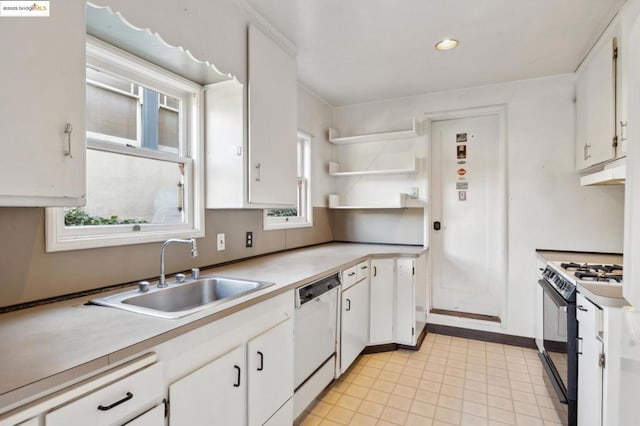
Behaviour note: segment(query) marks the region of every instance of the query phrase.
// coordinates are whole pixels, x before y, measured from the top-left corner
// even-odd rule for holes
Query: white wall
[[[535,335],[534,327],[536,248],[615,252],[622,252],[624,187],[580,187],[578,176],[574,169],[574,136],[575,132],[574,93],[574,74],[459,90],[441,92],[336,108],[334,112],[335,127],[345,134],[355,134],[404,128],[411,117],[424,117],[424,114],[501,104],[507,104],[508,200],[508,311],[504,329],[496,329],[453,318],[446,324],[531,337]]]

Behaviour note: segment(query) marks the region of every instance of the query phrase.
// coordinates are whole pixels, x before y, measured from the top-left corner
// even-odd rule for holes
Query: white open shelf
[[[336,144],[350,144],[372,142],[385,140],[400,139],[415,138],[421,134],[420,124],[416,118],[413,118],[411,129],[386,132],[341,137],[338,131],[332,128],[329,129],[329,142]]]
[[[342,171],[340,163],[332,161],[329,162],[329,174],[332,176],[347,176],[370,175],[381,175],[404,174],[415,174],[418,170],[418,158],[412,157],[411,164],[407,168],[391,169],[365,170]]]
[[[400,193],[398,199],[397,203],[390,204],[354,205],[340,205],[340,196],[337,194],[329,194],[329,208],[332,209],[393,209],[416,208],[423,208],[424,206],[422,202],[418,199],[412,199],[409,194],[404,193]]]

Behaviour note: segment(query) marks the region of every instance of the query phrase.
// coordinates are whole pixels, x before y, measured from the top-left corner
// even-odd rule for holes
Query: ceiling
[[[428,92],[468,87],[573,72],[625,0],[343,0],[291,0],[295,15],[288,9],[286,18],[295,17],[295,25],[283,17],[282,2],[271,0],[249,0],[252,4],[297,45],[299,81],[335,106],[413,95]],[[446,52],[438,52],[433,48],[436,42],[448,36],[460,40],[459,48]]]

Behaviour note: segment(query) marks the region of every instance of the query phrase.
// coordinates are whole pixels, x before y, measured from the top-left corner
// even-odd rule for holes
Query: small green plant
[[[293,208],[294,209],[268,209],[267,215],[273,217],[288,217],[297,216],[297,209]]]
[[[96,216],[91,216],[81,209],[75,208],[65,211],[65,226],[75,226],[98,225],[109,225],[132,224],[141,224],[148,223],[148,221],[141,219],[121,219],[116,215],[107,218]]]

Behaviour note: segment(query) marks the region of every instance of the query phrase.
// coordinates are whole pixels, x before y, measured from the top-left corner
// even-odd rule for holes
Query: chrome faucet
[[[165,255],[165,249],[169,244],[174,242],[176,243],[191,244],[191,257],[197,257],[198,253],[196,240],[192,238],[190,239],[169,239],[164,242],[161,248],[161,269],[159,281],[157,287],[160,288],[168,287],[165,278],[165,261],[164,263]]]

